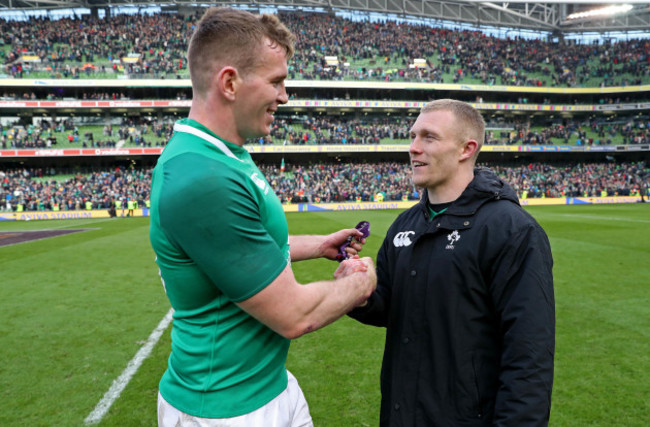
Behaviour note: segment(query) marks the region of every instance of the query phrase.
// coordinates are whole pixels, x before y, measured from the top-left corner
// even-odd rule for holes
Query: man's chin
[[[413,177],[412,180],[413,185],[420,188],[423,188],[426,183],[422,180],[418,179],[415,178],[417,177]]]

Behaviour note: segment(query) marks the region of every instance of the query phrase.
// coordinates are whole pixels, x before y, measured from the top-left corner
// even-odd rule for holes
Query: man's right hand
[[[288,263],[282,273],[266,287],[248,299],[237,303],[241,308],[285,338],[294,339],[307,333],[317,330],[343,316],[355,307],[365,303],[377,286],[376,272],[371,257],[349,259],[344,266],[340,263],[336,280],[312,282],[304,285],[297,282],[290,265]]]
[[[377,280],[376,273],[373,261],[370,257],[361,258],[355,257],[342,261],[334,274],[334,278],[338,279],[349,276],[356,273],[366,273],[364,274],[359,274],[359,285],[366,287],[366,292],[364,292],[364,298],[357,304],[361,305],[365,305],[365,303],[377,286]]]

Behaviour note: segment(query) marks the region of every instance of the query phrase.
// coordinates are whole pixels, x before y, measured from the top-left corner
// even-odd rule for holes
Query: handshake
[[[339,280],[349,278],[345,281],[351,281],[351,285],[359,294],[355,301],[355,306],[363,306],[367,304],[367,300],[375,289],[377,284],[377,280],[376,273],[373,261],[370,257],[359,258],[356,251],[359,251],[370,233],[370,224],[365,221],[361,221],[355,228],[356,235],[350,234],[344,243],[340,247],[336,259],[340,264],[334,274],[334,279]]]
[[[358,272],[368,273],[370,275],[376,277],[375,269],[373,261],[370,257],[366,257],[360,258],[356,255],[354,258],[350,258],[346,260],[342,261],[337,269],[334,273],[334,278],[337,279],[351,275]]]
[[[354,307],[361,307],[366,305],[368,299],[377,287],[377,278],[373,260],[369,257],[360,258],[357,256],[342,261],[337,269],[334,273],[334,279],[339,280],[353,281],[352,285],[360,294],[355,298]]]
[[[362,249],[366,239],[370,234],[370,224],[366,221],[361,221],[355,228],[343,229],[329,235],[309,237],[318,241],[316,255],[307,254],[299,259],[307,259],[323,257],[340,263],[334,274],[334,287],[330,295],[342,304],[343,314],[356,307],[365,305],[368,299],[377,286],[377,278],[373,260],[368,257],[360,258],[358,254]]]

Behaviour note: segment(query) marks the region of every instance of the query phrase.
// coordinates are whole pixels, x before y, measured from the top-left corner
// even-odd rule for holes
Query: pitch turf
[[[82,228],[91,230],[0,248],[0,426],[81,426],[169,310],[148,241],[148,218],[118,219],[14,222],[0,222],[0,232],[50,229],[61,230]],[[621,205],[528,207],[549,234],[554,256],[557,317],[556,371],[551,426],[647,426],[650,420],[650,205]],[[323,329],[292,342],[288,364],[306,394],[316,426],[374,426],[378,424],[379,376],[384,337],[383,331],[345,318]],[[100,423],[106,426],[155,426],[157,382],[165,367],[170,345],[168,329]],[[321,233],[353,225],[363,219],[372,222],[372,233],[364,253],[374,257],[386,231],[398,211],[289,213],[290,232],[297,234]],[[336,265],[325,261],[310,261],[293,264],[300,282],[329,278]]]

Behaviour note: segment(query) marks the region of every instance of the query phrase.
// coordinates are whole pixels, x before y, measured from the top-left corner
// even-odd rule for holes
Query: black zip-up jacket
[[[420,203],[399,215],[388,231],[377,258],[378,286],[365,307],[352,310],[350,316],[364,323],[388,328],[381,377],[381,426],[547,426],[550,413],[555,339],[555,317],[551,251],[547,235],[534,219],[521,208],[514,191],[490,170],[475,169],[475,177],[459,198],[447,210],[430,220],[426,190]]]

